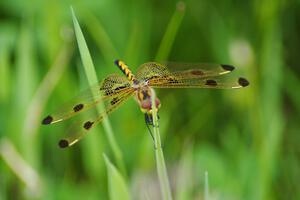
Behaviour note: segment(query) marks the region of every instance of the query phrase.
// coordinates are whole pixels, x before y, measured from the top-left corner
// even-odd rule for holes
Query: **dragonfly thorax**
[[[151,100],[152,95],[151,88],[149,86],[145,86],[137,89],[136,94],[136,99],[138,103],[140,106],[140,108],[143,113],[147,113],[151,114],[152,110],[152,98]],[[155,100],[155,107],[158,109],[160,106],[160,101],[157,97]]]

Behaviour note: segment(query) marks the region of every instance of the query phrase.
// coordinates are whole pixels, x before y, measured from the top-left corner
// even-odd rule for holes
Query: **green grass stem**
[[[32,198],[36,199],[37,198],[41,196],[42,188],[42,183],[43,183],[41,178],[37,171],[27,162],[17,150],[15,146],[9,139],[4,137],[0,139],[0,156],[7,165],[13,172],[16,176],[19,179],[24,183],[26,188],[29,192]]]
[[[121,199],[123,200],[127,200],[131,199],[130,196],[126,183],[124,180],[124,179],[121,174],[111,162],[105,154],[103,154],[108,173],[108,187],[110,200],[117,200]]]
[[[70,41],[65,41],[60,50],[53,64],[42,81],[39,85],[28,107],[24,124],[23,128],[23,132],[26,136],[30,135],[30,139],[36,137],[38,127],[40,126],[40,117],[44,107],[51,93],[57,84],[62,75],[66,68],[67,64],[68,64],[73,53],[72,49],[70,46]],[[36,115],[32,115],[33,112]]]
[[[83,19],[86,25],[88,30],[95,41],[97,45],[101,51],[104,57],[106,64],[111,64],[114,59],[119,58],[119,54],[114,46],[112,41],[109,35],[101,23],[92,13],[88,12],[86,12]]]
[[[172,17],[170,22],[169,23],[166,31],[164,35],[162,40],[155,58],[155,61],[166,61],[169,55],[177,33],[183,18],[185,11],[185,3],[181,1],[177,3],[175,12]]]
[[[209,172],[205,171],[204,184],[204,200],[209,200],[209,186],[208,177],[208,173]]]
[[[157,114],[157,110],[155,102],[156,97],[155,92],[152,88],[151,94],[152,92],[151,102],[152,100],[152,107],[153,127],[153,131],[155,150],[156,163],[159,181],[162,194],[164,200],[168,200],[172,199],[169,181],[168,178],[167,171],[164,158],[163,151],[161,145],[161,141],[160,136],[158,119]]]
[[[91,57],[85,40],[79,24],[74,13],[73,8],[71,8],[73,21],[75,30],[75,33],[83,65],[90,87],[91,86],[98,82],[98,80],[92,59]],[[103,124],[105,132],[116,161],[117,165],[125,177],[126,175],[126,171],[122,153],[115,139],[115,137],[110,123],[107,117],[104,117]],[[99,103],[97,107],[97,109],[99,113],[103,112],[105,108],[103,103]]]

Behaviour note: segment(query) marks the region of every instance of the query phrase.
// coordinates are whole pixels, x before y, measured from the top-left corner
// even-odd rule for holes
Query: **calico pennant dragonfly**
[[[132,96],[134,96],[142,111],[145,115],[146,123],[151,123],[151,94],[151,88],[202,88],[225,89],[235,89],[248,86],[249,82],[244,78],[240,77],[230,81],[224,79],[222,75],[232,72],[235,68],[231,65],[215,64],[183,64],[184,68],[189,68],[186,70],[182,70],[173,72],[169,71],[171,64],[162,64],[154,62],[149,62],[141,65],[137,71],[135,76],[126,64],[120,60],[116,60],[115,63],[118,67],[125,75],[112,74],[106,77],[103,81],[84,92],[66,104],[60,109],[52,114],[47,116],[42,120],[42,124],[46,125],[51,124],[65,120],[94,107],[101,102],[105,103],[105,110],[94,118],[89,119],[85,121],[74,124],[68,137],[60,140],[58,145],[62,148],[68,147],[79,141],[86,133],[103,120],[103,118],[118,108],[123,103]],[[155,98],[156,108],[160,108],[160,100]]]

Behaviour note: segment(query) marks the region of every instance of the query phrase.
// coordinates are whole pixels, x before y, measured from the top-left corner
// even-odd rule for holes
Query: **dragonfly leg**
[[[154,143],[155,143],[154,137],[152,131],[151,132],[151,128],[150,126],[154,127],[155,125],[154,126],[152,115],[150,114],[145,113],[145,120],[147,128],[152,138]],[[158,120],[161,118],[157,115]],[[157,148],[154,144],[154,148],[157,149]],[[162,146],[161,146],[162,148],[164,147]],[[159,126],[158,124],[157,126]]]
[[[152,115],[150,114],[145,113],[145,120],[147,128],[154,142],[154,137],[152,132],[150,126],[154,126],[153,125]]]

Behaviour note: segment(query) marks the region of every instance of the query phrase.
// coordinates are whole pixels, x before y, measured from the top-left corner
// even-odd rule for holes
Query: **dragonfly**
[[[125,75],[113,74],[109,75],[99,83],[80,94],[55,112],[45,117],[42,121],[43,126],[63,121],[92,108],[102,102],[105,106],[104,111],[86,120],[80,120],[71,126],[70,130],[67,136],[58,142],[59,147],[64,148],[69,147],[75,144],[94,127],[101,122],[106,116],[110,114],[122,105],[127,100],[133,96],[145,117],[146,124],[152,124],[152,103],[153,88],[197,88],[220,89],[236,89],[245,87],[249,85],[249,81],[245,78],[239,77],[229,80],[225,79],[223,75],[227,74],[233,71],[235,67],[231,65],[223,64],[176,64],[188,69],[171,72],[169,69],[175,64],[162,64],[155,62],[149,62],[142,64],[134,75],[125,62],[116,59],[115,64]],[[155,108],[159,109],[161,104],[159,99],[155,96]]]

